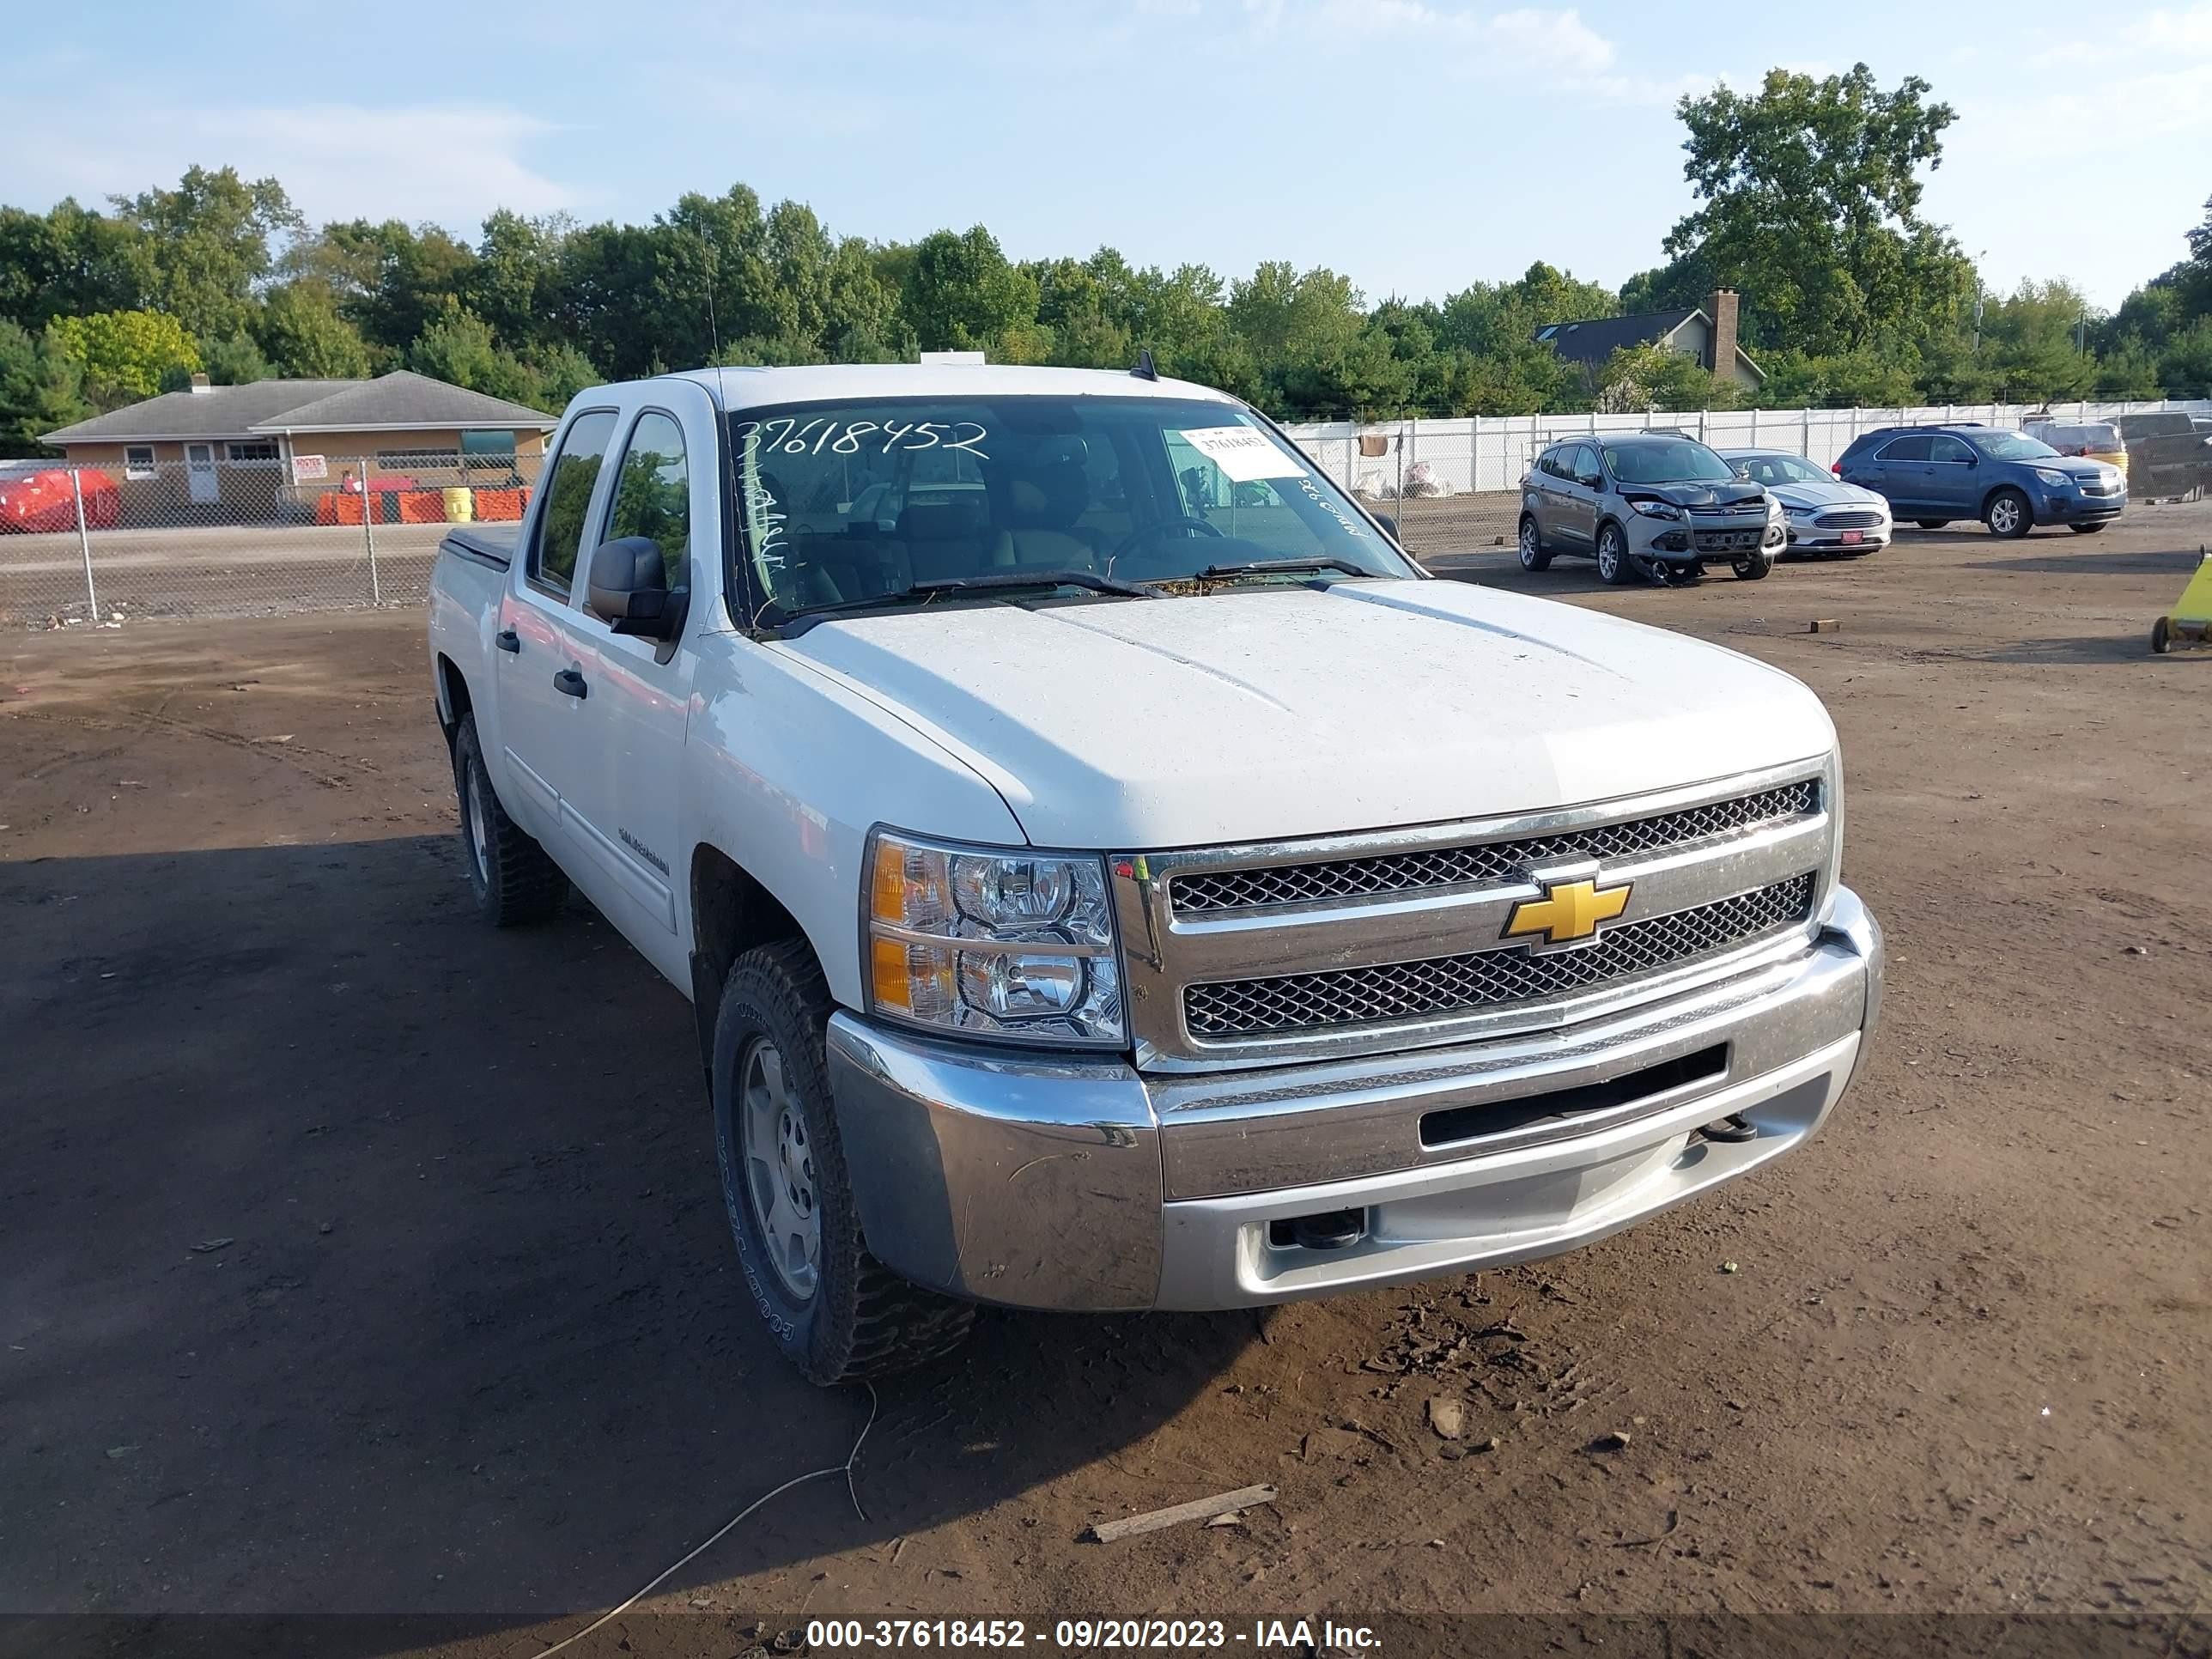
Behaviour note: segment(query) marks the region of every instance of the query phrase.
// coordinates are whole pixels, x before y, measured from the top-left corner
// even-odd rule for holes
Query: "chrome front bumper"
[[[1017,1307],[1092,1310],[1237,1307],[1519,1262],[1589,1243],[1794,1148],[1816,1131],[1850,1081],[1878,1017],[1882,981],[1881,933],[1855,895],[1838,887],[1826,928],[1720,980],[1612,1018],[1510,1039],[1249,1071],[1141,1075],[1125,1060],[984,1051],[893,1031],[841,1012],[830,1024],[830,1068],[843,1146],[870,1251],[909,1279],[953,1294]],[[1547,1094],[1604,1084],[1721,1048],[1725,1059],[1694,1080],[1548,1121],[1525,1109]],[[1328,1250],[1274,1239],[1271,1223],[1341,1210],[1363,1213],[1358,1242]],[[1472,1137],[1425,1143],[1423,1118],[1474,1108]],[[1708,1139],[1699,1131],[1733,1114],[1755,1131],[1747,1139]],[[1480,1128],[1484,1107],[1499,1108],[1499,1127]]]

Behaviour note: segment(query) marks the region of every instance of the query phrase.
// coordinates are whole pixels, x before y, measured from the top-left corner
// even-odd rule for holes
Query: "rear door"
[[[555,458],[546,469],[502,600],[495,659],[504,778],[510,786],[502,804],[567,866],[573,842],[562,828],[562,802],[580,788],[585,744],[579,739],[588,691],[590,643],[584,639],[574,599],[584,575],[578,564],[617,417],[612,410],[593,410],[575,415],[560,436]]]
[[[1852,476],[1850,482],[1861,483],[1885,495],[1898,510],[1911,517],[1917,512],[1929,516],[1930,456],[1931,440],[1924,434],[1903,434],[1878,445],[1864,466],[1864,477]]]
[[[654,387],[655,403],[641,409],[628,424],[591,544],[641,536],[659,544],[670,590],[687,588],[695,597],[681,636],[674,643],[617,634],[586,605],[579,614],[592,656],[586,726],[589,739],[566,805],[573,833],[593,869],[591,892],[627,936],[680,983],[688,976],[678,944],[676,890],[689,871],[680,819],[684,795],[682,763],[696,661],[690,641],[708,617],[707,571],[718,555],[713,410],[703,391],[680,381]]]

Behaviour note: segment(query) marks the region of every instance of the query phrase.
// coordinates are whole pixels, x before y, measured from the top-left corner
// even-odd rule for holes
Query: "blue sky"
[[[1199,262],[1235,276],[1269,257],[1345,271],[1370,295],[1439,296],[1473,280],[1511,277],[1540,257],[1610,285],[1658,261],[1660,239],[1688,205],[1673,102],[1722,78],[1747,88],[1771,65],[1832,73],[1864,57],[1886,85],[1917,72],[1960,112],[1925,203],[2002,289],[2026,276],[2069,276],[2106,307],[2179,257],[2212,183],[2212,0],[2167,5],[1927,4],[1474,4],[1449,0],[1098,0],[1091,5],[877,0],[490,5],[386,0],[361,8],[84,0],[67,26],[17,22],[8,98],[0,103],[0,201],[34,208],[170,181],[191,161],[277,175],[312,217],[398,216],[471,233],[489,207],[643,220],[689,189],[718,191],[734,180],[810,203],[835,231],[893,240],[984,222],[1017,258],[1116,246],[1139,264]]]

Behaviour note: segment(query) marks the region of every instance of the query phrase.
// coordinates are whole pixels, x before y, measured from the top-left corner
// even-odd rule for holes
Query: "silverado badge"
[[[1632,890],[1630,883],[1601,890],[1595,877],[1587,878],[1545,882],[1542,897],[1522,901],[1514,908],[1502,937],[1508,939],[1541,934],[1544,944],[1553,945],[1589,939],[1601,923],[1618,918],[1626,908]]]

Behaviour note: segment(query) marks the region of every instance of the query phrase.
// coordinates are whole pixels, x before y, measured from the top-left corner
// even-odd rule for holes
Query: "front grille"
[[[1185,1023],[1194,1037],[1218,1040],[1401,1021],[1461,1013],[1499,1005],[1546,999],[1690,963],[1808,921],[1815,889],[1814,876],[1807,873],[1750,893],[1607,931],[1589,946],[1540,956],[1522,949],[1497,950],[1335,971],[1192,985],[1184,991]]]
[[[2119,481],[2106,481],[2100,479],[2083,481],[2081,486],[2082,493],[2086,495],[2100,497],[2109,497],[2119,494],[2123,487]]]
[[[1818,781],[1804,780],[1766,791],[1656,816],[1542,836],[1369,857],[1178,876],[1170,885],[1171,903],[1178,914],[1215,912],[1479,884],[1521,881],[1532,868],[1556,863],[1636,855],[1673,849],[1683,844],[1811,816],[1820,808]]]
[[[1766,512],[1763,501],[1756,500],[1744,502],[1691,505],[1685,507],[1685,512],[1692,516],[1735,518],[1753,517],[1764,518]]]
[[[1865,510],[1842,510],[1820,514],[1814,520],[1819,527],[1832,529],[1863,529],[1878,527],[1882,521],[1882,514],[1877,511]]]

